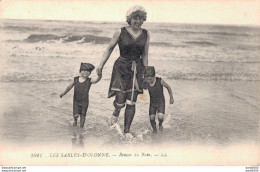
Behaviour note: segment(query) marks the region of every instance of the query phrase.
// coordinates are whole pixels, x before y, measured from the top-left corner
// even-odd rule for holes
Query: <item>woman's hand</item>
[[[102,68],[98,67],[96,70],[96,72],[98,76],[102,76]]]

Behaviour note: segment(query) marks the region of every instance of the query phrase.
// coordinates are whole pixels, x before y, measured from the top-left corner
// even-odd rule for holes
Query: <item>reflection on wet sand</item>
[[[83,133],[82,135],[83,130],[79,128],[74,128],[72,131],[72,137],[71,141],[72,145],[72,148],[84,148],[84,138]]]

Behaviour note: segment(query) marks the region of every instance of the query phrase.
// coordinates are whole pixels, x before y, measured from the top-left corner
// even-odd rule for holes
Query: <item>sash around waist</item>
[[[120,56],[115,62],[114,65],[113,69],[114,73],[116,71],[122,74],[123,75],[131,75],[133,74],[132,65],[133,61],[137,62],[136,63],[137,73],[139,76],[139,74],[143,74],[144,70],[144,67],[143,62],[141,58],[134,59],[134,61],[132,58],[132,60],[124,58]]]
[[[135,61],[136,61],[136,62],[141,60],[142,59],[137,57],[135,58],[127,58],[120,56],[117,58],[124,61],[132,61],[130,62]]]

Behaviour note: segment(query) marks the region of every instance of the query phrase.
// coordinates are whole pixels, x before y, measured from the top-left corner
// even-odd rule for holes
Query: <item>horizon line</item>
[[[175,24],[182,24],[199,25],[215,25],[232,26],[238,26],[249,27],[251,26],[256,27],[260,27],[260,23],[258,24],[234,24],[218,23],[199,23],[183,22],[167,22],[149,21],[145,21],[145,23],[161,23],[168,24],[166,23]],[[83,20],[67,19],[26,19],[8,18],[0,18],[0,20],[33,20],[50,21],[69,21],[86,22],[109,22],[126,23],[125,21],[109,20],[104,21],[100,20]]]

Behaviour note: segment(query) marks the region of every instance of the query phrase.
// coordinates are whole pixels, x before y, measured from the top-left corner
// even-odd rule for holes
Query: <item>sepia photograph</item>
[[[22,171],[24,166],[204,166],[260,166],[260,131],[259,126],[260,104],[260,0],[230,0],[226,1],[194,0],[181,1],[177,0],[144,0],[140,1],[120,0],[101,1],[79,0],[72,1],[66,0],[0,0],[0,21],[1,25],[0,44],[0,166],[20,166]]]

